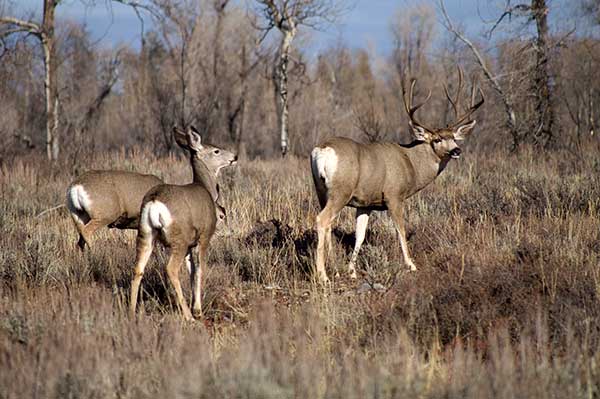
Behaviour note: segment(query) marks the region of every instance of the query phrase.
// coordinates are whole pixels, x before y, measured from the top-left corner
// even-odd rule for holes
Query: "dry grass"
[[[154,256],[143,281],[143,313],[136,321],[126,318],[127,296],[134,255],[134,232],[104,231],[97,236],[91,252],[81,256],[75,249],[75,231],[63,210],[35,218],[38,212],[62,201],[67,182],[83,170],[77,163],[50,166],[37,158],[22,158],[0,169],[0,398],[266,397],[356,398],[377,397],[479,398],[484,397],[598,397],[600,324],[600,219],[600,165],[597,146],[582,154],[554,153],[545,158],[525,150],[518,157],[502,153],[476,154],[472,150],[440,176],[436,182],[408,202],[409,244],[420,271],[406,273],[390,220],[384,213],[373,218],[360,258],[361,279],[355,283],[343,275],[353,242],[353,213],[346,209],[338,220],[336,255],[327,268],[331,277],[339,270],[330,290],[321,288],[310,279],[315,238],[311,225],[318,210],[306,160],[254,161],[226,173],[221,191],[228,208],[228,226],[213,239],[203,293],[206,322],[186,324],[179,319],[163,270],[165,255]],[[92,160],[94,168],[126,168],[155,173],[174,183],[191,178],[186,161],[176,158],[158,159],[141,152],[105,155]],[[385,291],[356,292],[363,281],[383,284]]]

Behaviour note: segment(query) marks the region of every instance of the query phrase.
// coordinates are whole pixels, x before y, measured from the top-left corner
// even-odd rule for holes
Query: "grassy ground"
[[[105,230],[96,236],[92,250],[82,255],[76,249],[76,232],[63,209],[35,218],[39,212],[61,202],[68,182],[87,168],[120,168],[156,173],[169,182],[187,182],[192,176],[186,161],[178,158],[159,159],[142,152],[85,158],[86,166],[74,163],[51,166],[36,158],[18,159],[0,170],[0,398],[75,398],[214,397],[309,398],[420,397],[432,398],[531,397],[591,398],[600,396],[600,299],[600,219],[600,161],[597,147],[578,154],[563,152],[544,156],[529,150],[516,156],[503,153],[484,154],[469,150],[430,186],[407,202],[409,244],[419,271],[410,274],[404,267],[391,220],[383,213],[373,218],[360,258],[361,279],[352,282],[344,273],[353,242],[353,211],[345,210],[337,222],[337,244],[327,269],[334,284],[326,289],[312,282],[311,270],[316,238],[312,225],[318,209],[306,159],[246,162],[227,172],[222,180],[222,198],[228,209],[228,225],[213,238],[203,289],[205,322],[183,323],[178,315],[164,269],[166,258],[161,250],[153,258],[143,279],[141,315],[135,321],[127,318],[127,295],[134,258],[135,233]],[[365,283],[383,285],[384,290],[365,290]]]

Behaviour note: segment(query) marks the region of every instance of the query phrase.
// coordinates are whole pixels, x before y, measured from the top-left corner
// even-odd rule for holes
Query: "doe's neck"
[[[204,186],[209,192],[214,202],[216,202],[218,198],[218,185],[216,179],[217,171],[210,168],[201,160],[197,158],[193,153],[191,156],[191,161],[193,173],[193,184],[198,184]]]

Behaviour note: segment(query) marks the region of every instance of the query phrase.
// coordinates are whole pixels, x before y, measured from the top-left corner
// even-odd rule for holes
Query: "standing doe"
[[[213,146],[201,143],[201,135],[192,127],[186,132],[175,129],[175,139],[180,146],[189,152],[193,175],[193,182],[186,185],[176,185],[162,184],[155,187],[146,194],[142,202],[140,220],[136,245],[136,263],[131,285],[130,310],[131,316],[135,315],[138,293],[145,267],[152,252],[154,239],[158,238],[171,252],[166,268],[169,279],[175,290],[178,304],[185,319],[192,320],[192,315],[184,297],[179,279],[180,268],[184,260],[190,273],[192,285],[192,305],[194,316],[201,317],[201,273],[207,262],[207,251],[211,237],[214,233],[217,220],[215,200],[218,194],[215,180],[219,170],[237,162],[237,156],[230,152]],[[197,246],[198,250],[199,266],[194,263],[192,251]]]
[[[141,202],[145,194],[153,187],[163,183],[157,176],[125,171],[93,170],[85,173],[72,182],[67,191],[66,204],[79,234],[78,246],[83,251],[86,244],[90,246],[91,238],[98,229],[104,227],[123,229],[137,229]]]
[[[431,183],[444,169],[451,158],[459,158],[461,150],[456,142],[464,139],[477,123],[469,118],[484,102],[483,93],[479,90],[481,99],[475,104],[475,90],[471,91],[471,106],[459,117],[458,104],[463,73],[459,71],[459,87],[455,100],[445,91],[458,119],[446,128],[428,128],[415,120],[415,112],[429,99],[431,92],[421,104],[412,107],[414,85],[417,81],[412,79],[408,99],[403,86],[403,98],[411,129],[417,140],[407,145],[385,142],[362,144],[347,138],[337,137],[328,139],[313,149],[311,156],[312,175],[321,208],[316,220],[318,238],[316,270],[321,281],[329,281],[325,270],[326,254],[331,250],[331,232],[333,220],[345,206],[356,207],[356,238],[348,269],[351,277],[356,278],[355,265],[360,248],[364,239],[370,213],[374,211],[388,211],[396,226],[405,263],[413,270],[417,268],[410,256],[405,235],[403,209],[404,201]]]

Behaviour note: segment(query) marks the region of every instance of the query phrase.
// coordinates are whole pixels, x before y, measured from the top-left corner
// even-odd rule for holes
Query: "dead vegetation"
[[[598,264],[600,246],[598,145],[590,144],[587,151],[577,154],[556,152],[546,157],[524,150],[518,156],[501,153],[474,153],[471,149],[432,185],[409,201],[407,222],[409,241],[420,270],[409,274],[403,263],[391,221],[385,214],[376,215],[359,258],[359,281],[348,280],[344,271],[353,243],[353,212],[343,211],[335,235],[334,261],[330,262],[331,289],[314,284],[312,270],[316,240],[312,222],[318,210],[306,159],[246,162],[225,173],[221,196],[228,209],[227,226],[213,238],[203,292],[205,322],[185,323],[180,319],[161,264],[166,260],[162,250],[152,258],[142,285],[142,315],[133,321],[126,316],[127,298],[134,259],[134,232],[105,231],[98,234],[88,254],[76,252],[76,232],[62,209],[35,218],[38,213],[62,201],[72,168],[49,166],[37,158],[19,158],[11,165],[2,165],[0,181],[0,397],[119,397],[123,398],[168,397],[547,397],[559,392],[569,397],[594,397],[599,383],[600,275]],[[155,173],[171,183],[189,180],[184,158],[159,158],[136,150],[131,157],[119,154],[94,157],[94,168],[121,167]]]

